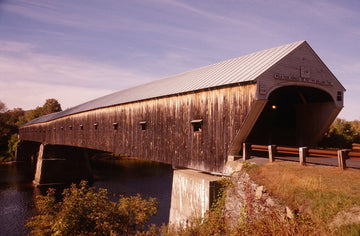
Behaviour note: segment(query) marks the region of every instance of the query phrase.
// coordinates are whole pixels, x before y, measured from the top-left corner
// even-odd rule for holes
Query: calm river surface
[[[150,222],[160,226],[163,222],[168,223],[171,197],[172,173],[172,166],[147,161],[131,160],[118,160],[116,161],[92,161],[92,167],[95,181],[94,186],[108,189],[110,193],[121,194],[128,196],[135,195],[139,192],[143,198],[155,197],[160,203],[157,215],[151,218]],[[32,185],[33,175],[31,167],[19,162],[18,164],[0,165],[0,235],[27,235],[28,232],[24,226],[25,221],[36,213],[34,206],[34,202],[36,195],[46,192],[46,190],[39,190]]]

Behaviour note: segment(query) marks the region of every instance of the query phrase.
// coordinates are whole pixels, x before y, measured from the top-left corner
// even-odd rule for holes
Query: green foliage
[[[351,148],[353,142],[354,143],[359,143],[360,141],[360,121],[357,120],[353,121],[347,121],[343,119],[342,119],[337,118],[333,123],[325,134],[323,138],[319,143],[320,148],[321,147],[328,148]]]
[[[15,158],[15,154],[17,149],[18,141],[19,143],[18,134],[16,133],[12,135],[8,142],[8,153],[12,159],[13,161]]]
[[[0,113],[0,151],[6,153],[8,145],[9,140],[10,140],[12,135],[16,133],[18,133],[18,123],[20,118],[24,116],[24,111],[20,108],[14,108],[16,109],[6,111],[2,113]]]
[[[60,104],[56,99],[52,98],[51,99],[47,99],[45,103],[42,108],[42,115],[45,115],[50,114],[56,112],[62,111],[61,105]]]
[[[32,110],[26,112],[20,108],[15,108],[8,111],[4,103],[0,101],[0,161],[7,161],[13,159],[14,157],[17,144],[17,140],[15,138],[15,134],[17,134],[20,126],[40,116],[49,114],[55,112],[61,111],[61,107],[58,101],[52,98],[53,99],[47,99],[42,107],[38,107]]]
[[[250,162],[246,161],[243,161],[243,164],[242,162],[244,170],[247,172],[252,168],[254,168],[252,167],[256,165],[252,165]]]
[[[228,230],[227,226],[225,222],[225,218],[224,211],[225,201],[227,193],[227,189],[231,186],[231,182],[230,178],[222,178],[219,183],[220,183],[220,187],[216,201],[213,204],[210,210],[207,215],[208,216],[204,218],[203,223],[203,227],[202,231],[203,235],[224,235]]]
[[[118,202],[113,202],[108,199],[108,193],[106,189],[97,189],[88,186],[86,181],[82,181],[78,187],[74,184],[63,192],[63,199],[60,203],[55,201],[55,189],[49,189],[46,196],[37,196],[36,205],[40,215],[33,217],[27,222],[26,226],[31,229],[31,235],[133,235],[144,230],[144,224],[151,216],[156,214],[158,205],[156,199],[150,197],[148,201],[143,199],[139,196],[126,197],[120,196]]]
[[[24,119],[24,121],[25,123],[30,121],[41,116],[49,114],[56,112],[62,111],[60,103],[55,99],[53,98],[49,99],[48,98],[42,107],[39,107],[39,106],[34,109],[27,112],[26,113]]]
[[[27,112],[26,113],[24,119],[24,123],[26,123],[32,120],[41,116],[42,116],[42,107],[39,107],[39,106],[34,109]]]

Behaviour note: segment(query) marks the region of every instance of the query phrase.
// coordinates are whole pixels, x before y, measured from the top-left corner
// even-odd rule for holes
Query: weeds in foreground
[[[281,163],[276,163],[259,166],[250,169],[249,174],[254,181],[260,184],[265,185],[272,195],[282,200],[284,205],[290,206],[293,209],[298,209],[301,215],[306,215],[311,217],[311,219],[321,231],[327,234],[342,235],[351,235],[351,232],[356,232],[355,235],[359,235],[360,222],[352,223],[345,220],[341,220],[336,223],[332,223],[335,217],[351,208],[360,206],[360,171],[348,169],[343,171],[333,167],[326,167],[312,166],[302,167],[294,163],[283,162]]]
[[[167,225],[161,227],[151,226],[148,231],[143,231],[143,220],[156,211],[156,203],[151,201],[146,203],[136,199],[125,201],[116,208],[109,206],[112,210],[105,214],[102,206],[92,205],[100,203],[106,205],[104,201],[107,192],[93,193],[93,189],[89,189],[84,186],[78,191],[74,186],[70,191],[76,195],[69,195],[71,204],[64,207],[57,205],[52,197],[41,197],[41,211],[47,212],[47,216],[33,219],[27,224],[34,229],[51,231],[65,223],[64,219],[58,222],[55,228],[48,223],[60,218],[54,217],[60,210],[61,215],[86,222],[84,218],[78,218],[77,214],[81,212],[80,216],[91,216],[90,224],[94,224],[100,231],[99,235],[106,235],[129,231],[136,235],[149,236],[162,235],[160,236],[177,235],[183,236],[204,235],[360,235],[360,223],[343,221],[340,213],[352,207],[353,213],[358,215],[360,203],[360,173],[356,171],[339,171],[335,168],[313,167],[303,167],[290,163],[280,163],[248,168],[248,172],[256,182],[264,185],[274,195],[283,200],[284,204],[295,209],[299,206],[299,213],[292,219],[285,217],[284,213],[271,207],[265,208],[259,211],[253,204],[255,200],[250,187],[246,187],[246,196],[237,226],[231,226],[226,223],[224,208],[227,190],[233,187],[229,178],[223,178],[217,200],[203,218],[191,219],[186,228],[177,228]],[[125,209],[138,209],[149,210],[139,222],[132,220],[135,224],[134,228],[123,231],[123,228],[108,228],[114,226],[113,221],[120,227],[128,218],[126,214],[122,216],[123,222],[118,222],[119,217],[113,214],[129,212],[120,206],[132,206]],[[108,223],[104,224],[102,220],[97,223],[91,220],[99,219],[97,214],[105,215]],[[331,223],[335,216],[340,216],[341,224]],[[74,196],[86,197],[86,201],[77,201]],[[71,210],[69,214],[62,211],[66,209]],[[93,209],[98,209],[93,213],[89,214]],[[137,228],[136,224],[140,222],[140,228]],[[136,211],[135,214],[141,214],[141,211]],[[79,203],[84,202],[84,207]],[[76,224],[82,226],[86,224]]]
[[[268,208],[254,214],[256,207],[251,204],[254,202],[254,196],[250,194],[250,189],[246,190],[246,197],[243,209],[240,213],[241,216],[237,226],[232,228],[226,224],[225,218],[223,212],[224,205],[219,203],[226,200],[221,199],[206,215],[204,219],[199,219],[192,221],[188,228],[177,230],[169,227],[163,227],[158,235],[270,235],[354,235],[358,236],[360,233],[360,223],[346,223],[346,221],[339,225],[333,224],[330,222],[335,216],[353,206],[357,209],[360,204],[360,172],[355,170],[341,171],[335,168],[329,167],[315,167],[309,166],[304,168],[292,163],[277,163],[258,167],[250,166],[245,169],[257,183],[264,185],[274,195],[281,199],[283,204],[299,210],[295,217],[291,219],[287,218],[284,213],[271,208]]]
[[[55,200],[55,189],[49,189],[46,196],[38,195],[35,203],[40,214],[28,220],[26,226],[31,229],[31,235],[133,235],[143,231],[145,222],[149,219],[149,217],[156,214],[158,205],[156,199],[152,198],[148,200],[143,199],[139,196],[126,197],[120,196],[118,202],[113,202],[108,199],[108,193],[106,189],[97,189],[88,186],[86,181],[82,181],[78,187],[74,184],[63,192],[63,199],[60,203]]]

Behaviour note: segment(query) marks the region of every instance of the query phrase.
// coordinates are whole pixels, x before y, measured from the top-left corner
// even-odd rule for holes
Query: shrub
[[[88,186],[86,181],[82,181],[78,187],[74,184],[63,192],[63,201],[57,202],[55,198],[55,190],[50,188],[45,196],[40,195],[36,197],[36,206],[40,214],[28,220],[26,226],[31,229],[31,234],[36,235],[117,235],[136,234],[144,229],[144,225],[151,215],[155,215],[157,211],[158,203],[154,197],[147,200],[142,199],[140,195],[129,197],[120,196],[118,203],[108,200],[108,191],[105,189],[97,189]]]
[[[18,134],[16,133],[12,135],[8,142],[8,153],[10,156],[13,161],[15,159],[15,155],[18,143],[19,143]]]

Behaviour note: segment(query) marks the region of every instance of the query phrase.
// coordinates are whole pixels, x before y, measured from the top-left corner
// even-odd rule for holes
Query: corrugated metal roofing
[[[207,66],[154,81],[107,95],[63,111],[40,117],[31,121],[25,125],[44,122],[52,120],[69,115],[98,108],[112,106],[137,101],[159,97],[189,92],[209,88],[222,86],[244,82],[253,81],[257,79],[260,75],[303,43],[307,43],[304,41],[300,41],[253,53],[236,58],[231,59]]]

